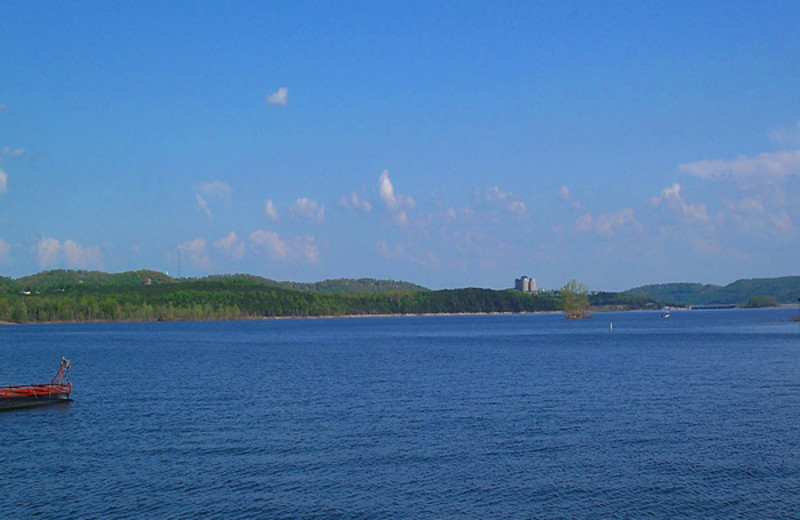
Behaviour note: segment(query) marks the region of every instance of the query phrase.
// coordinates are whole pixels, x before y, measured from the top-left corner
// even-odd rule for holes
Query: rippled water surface
[[[237,322],[8,326],[0,328],[0,384],[49,381],[62,355],[72,359],[73,404],[0,413],[0,518],[643,518],[798,518],[800,512],[800,324],[791,321],[797,309],[771,310],[679,311],[666,320],[651,312],[598,314],[590,320],[568,321],[557,315],[419,317]]]

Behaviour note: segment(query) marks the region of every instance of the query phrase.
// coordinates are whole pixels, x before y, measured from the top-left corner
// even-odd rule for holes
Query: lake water
[[[459,316],[181,323],[0,326],[0,384],[50,381],[62,355],[72,360],[73,404],[0,413],[0,518],[214,518],[229,519],[296,518],[772,518],[800,518],[800,323],[790,321],[798,309],[677,311],[665,320],[656,312],[604,313],[587,320],[569,321],[558,315]]]

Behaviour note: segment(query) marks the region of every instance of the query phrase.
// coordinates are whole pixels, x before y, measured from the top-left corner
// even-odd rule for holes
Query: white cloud
[[[593,217],[590,213],[579,218],[576,224],[576,229],[580,231],[592,231],[604,236],[613,236],[615,233],[615,229],[619,228],[627,224],[631,224],[638,229],[642,228],[636,220],[632,209],[627,208],[618,212],[601,215],[597,217]]]
[[[210,220],[213,215],[211,208],[210,201],[215,200],[228,199],[232,191],[231,185],[218,180],[204,182],[195,187],[195,194],[197,205],[206,215]]]
[[[784,231],[791,228],[793,218],[796,214],[796,205],[798,182],[800,178],[800,148],[800,123],[794,128],[776,130],[771,136],[772,140],[784,146],[792,146],[796,148],[764,153],[753,156],[742,155],[732,160],[705,160],[678,165],[680,170],[701,179],[718,183],[720,192],[719,197],[726,210],[717,214],[717,219],[720,223],[733,222],[739,226],[739,232],[758,234],[770,229]],[[672,207],[701,220],[709,220],[704,205],[694,206],[686,205],[675,190],[665,191],[660,198],[662,202],[668,200]]]
[[[233,230],[230,234],[215,242],[214,245],[217,249],[221,250],[225,256],[236,261],[240,260],[244,256],[245,250],[245,244],[239,241],[237,236]]]
[[[297,236],[292,239],[284,239],[274,232],[262,230],[257,230],[250,234],[250,240],[255,247],[265,253],[270,260],[285,262],[303,261],[307,263],[317,263],[319,260],[319,250],[315,242],[315,238],[310,235]]]
[[[21,157],[24,153],[24,148],[22,147],[13,149],[9,146],[5,146],[2,150],[2,155],[9,156],[13,158],[17,158]]]
[[[289,247],[287,243],[279,237],[277,233],[269,231],[257,230],[250,234],[250,240],[266,252],[268,257],[273,260],[284,260],[288,258],[289,254]]]
[[[415,201],[410,197],[398,194],[395,194],[393,185],[389,177],[389,170],[384,170],[381,174],[379,180],[379,189],[380,197],[383,201],[388,209],[393,210],[398,210],[404,208],[414,208],[416,205]]]
[[[408,219],[405,209],[412,209],[416,206],[416,202],[410,197],[395,193],[393,185],[389,177],[389,170],[384,170],[381,174],[379,180],[379,195],[385,206],[388,209],[393,213],[393,221],[399,226],[406,226]]]
[[[230,195],[232,191],[231,185],[218,180],[206,182],[201,183],[199,189],[205,195],[211,197],[226,197]]]
[[[265,215],[270,219],[274,221],[277,221],[279,217],[277,208],[276,208],[271,199],[265,203],[264,210]]]
[[[203,269],[207,269],[211,267],[211,262],[206,249],[206,242],[203,238],[198,238],[179,245],[179,250],[188,253],[190,264],[194,267]]]
[[[393,209],[398,205],[394,193],[394,189],[390,179],[389,178],[389,170],[384,170],[381,174],[379,180],[379,189],[380,197],[389,209]]]
[[[319,252],[318,248],[315,243],[315,238],[310,235],[306,235],[302,237],[298,237],[297,241],[298,240],[302,248],[303,255],[308,263],[315,263],[319,262]]]
[[[285,106],[288,102],[288,88],[284,87],[280,87],[277,91],[268,95],[266,100],[267,104],[272,105]]]
[[[520,199],[510,192],[505,191],[496,186],[488,188],[483,196],[483,201],[493,208],[508,212],[518,217],[523,217],[527,216],[527,209],[525,205]]]
[[[38,261],[41,268],[46,268],[55,266],[58,263],[60,250],[60,241],[51,237],[43,237],[37,244]]]
[[[206,199],[202,197],[199,193],[196,194],[196,201],[201,210],[206,214],[209,219],[213,218],[212,217],[212,212]]]
[[[729,212],[728,216],[733,221],[741,226],[741,231],[759,233],[772,229],[780,231],[786,231],[792,228],[793,219],[787,211],[782,206],[786,207],[786,195],[775,189],[772,196],[767,198],[767,203],[762,199],[751,197],[747,197],[740,200],[722,200]]]
[[[340,200],[340,205],[349,210],[361,210],[367,213],[371,212],[372,206],[370,202],[364,198],[359,196],[356,192],[352,192],[349,196],[342,197]]]
[[[747,178],[765,179],[774,178],[781,178],[792,175],[800,175],[800,150],[785,150],[771,153],[763,153],[755,157],[741,156],[733,160],[706,160],[690,163],[680,164],[678,169],[702,179],[713,180],[741,180]]]
[[[41,268],[46,268],[58,266],[63,257],[67,267],[71,268],[92,269],[102,269],[103,265],[102,260],[102,252],[99,246],[85,247],[71,240],[67,240],[62,244],[58,239],[51,237],[42,237],[37,246],[38,261]]]
[[[559,198],[566,201],[570,202],[570,206],[575,210],[580,210],[582,206],[580,202],[576,200],[574,200],[571,192],[568,187],[564,185],[560,189],[558,193]]]
[[[0,170],[0,194],[8,193],[7,192],[7,181],[8,177],[6,172],[1,169]]]
[[[686,203],[681,196],[681,188],[680,184],[676,183],[671,187],[665,188],[659,196],[651,198],[651,202],[654,206],[658,206],[663,203],[670,209],[696,220],[708,222],[709,218],[705,204],[694,205]]]
[[[316,201],[303,197],[297,199],[295,203],[290,208],[290,212],[294,215],[300,216],[320,223],[324,222],[324,205],[319,205]]]
[[[85,247],[71,240],[66,240],[63,244],[62,248],[67,265],[72,268],[102,268],[102,252],[98,246]]]

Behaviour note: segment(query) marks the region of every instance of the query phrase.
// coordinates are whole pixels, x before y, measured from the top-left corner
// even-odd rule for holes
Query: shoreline
[[[233,318],[229,319],[169,320],[88,320],[72,321],[68,320],[36,321],[20,323],[0,321],[0,326],[66,324],[87,324],[110,323],[180,323],[203,322],[217,322],[289,320],[346,319],[373,318],[431,317],[478,316],[505,315],[530,315],[563,314],[563,311],[532,311],[530,312],[474,312],[452,313],[429,313],[363,314],[331,315],[309,316],[294,315],[290,316],[266,316]]]
[[[21,323],[4,321],[0,321],[0,326],[31,325],[122,323],[180,323],[203,322],[263,321],[276,320],[304,320],[382,318],[429,317],[483,316],[518,315],[536,315],[565,314],[560,310],[552,310],[548,311],[492,312],[425,313],[395,313],[330,315],[308,316],[298,315],[276,316],[260,316],[223,319],[205,319],[189,320],[185,319],[165,320],[75,320],[34,321]],[[661,309],[590,309],[589,319],[596,315],[614,312],[661,312]],[[758,308],[740,307],[729,308],[725,310],[792,309],[797,308],[797,304],[782,304],[778,306]],[[689,307],[671,307],[671,311],[695,311],[704,309],[693,309]]]

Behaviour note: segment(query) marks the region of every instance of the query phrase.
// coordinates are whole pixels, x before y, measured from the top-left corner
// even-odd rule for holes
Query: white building
[[[514,288],[522,292],[529,293],[537,293],[538,291],[535,279],[523,275],[522,277],[515,280]]]

